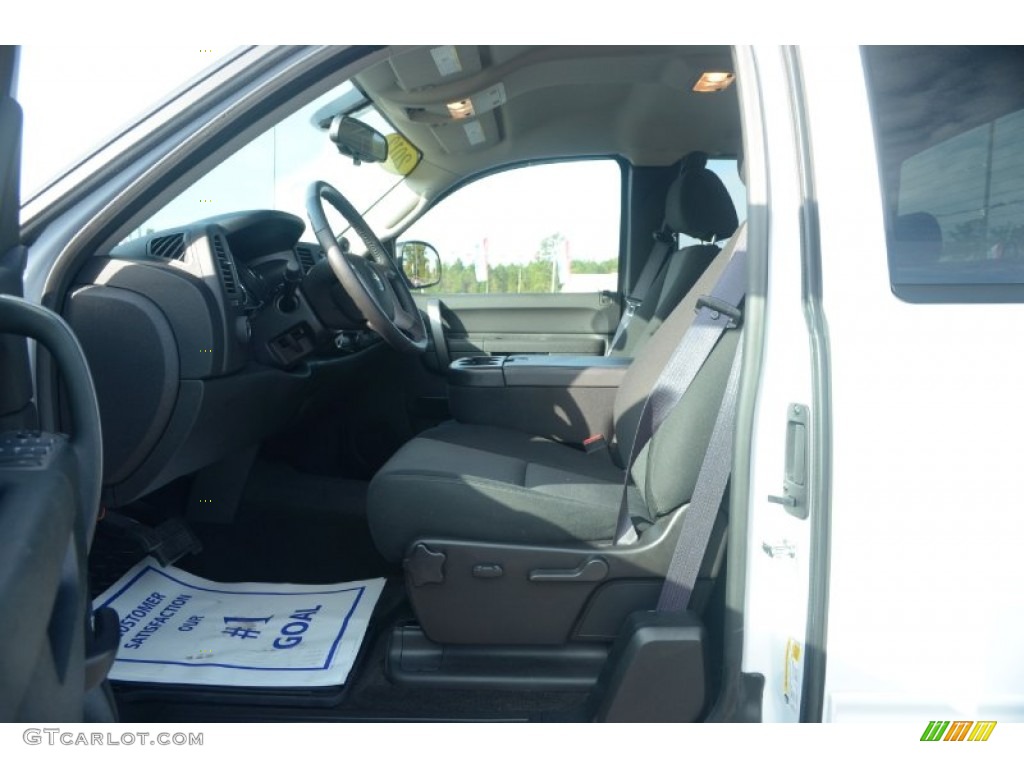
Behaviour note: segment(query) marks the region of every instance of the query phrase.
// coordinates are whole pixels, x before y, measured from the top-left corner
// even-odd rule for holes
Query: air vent
[[[238,296],[238,286],[231,263],[223,236],[219,235],[215,235],[211,237],[211,242],[221,279],[225,292],[229,296]]]
[[[298,244],[294,250],[304,274],[310,271],[318,260],[311,247],[303,244]],[[319,253],[322,255],[322,251]]]
[[[185,235],[182,233],[176,233],[170,235],[162,236],[151,239],[148,244],[148,253],[157,258],[180,261],[184,259],[186,247]]]

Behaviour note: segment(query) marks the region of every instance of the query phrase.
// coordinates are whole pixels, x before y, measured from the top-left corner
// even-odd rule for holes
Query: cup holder
[[[475,367],[500,367],[505,363],[506,356],[475,356],[460,359],[455,361],[453,365],[464,368]]]

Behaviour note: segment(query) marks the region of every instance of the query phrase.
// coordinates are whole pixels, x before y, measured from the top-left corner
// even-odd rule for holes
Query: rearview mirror
[[[414,289],[427,288],[439,284],[441,277],[441,266],[439,254],[433,246],[425,242],[419,241],[408,241],[397,244],[396,248],[398,261],[409,285]]]
[[[386,138],[378,131],[356,119],[347,116],[339,115],[332,119],[329,130],[329,137],[343,155],[351,157],[356,165],[362,162],[383,163],[388,158],[388,144]]]

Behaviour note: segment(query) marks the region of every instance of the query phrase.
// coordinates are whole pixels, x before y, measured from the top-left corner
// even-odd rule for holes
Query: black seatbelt
[[[631,292],[624,297],[625,306],[618,325],[606,355],[612,355],[616,350],[618,344],[625,333],[634,315],[646,298],[651,287],[667,261],[667,257],[676,250],[677,241],[675,235],[668,229],[667,225],[663,225],[662,229],[654,233],[655,244]]]
[[[643,405],[632,446],[625,467],[624,480],[616,532],[616,544],[631,544],[637,540],[637,534],[629,513],[627,490],[632,466],[636,458],[686,392],[723,333],[728,329],[737,327],[741,318],[738,308],[745,295],[747,278],[745,240],[745,227],[738,236],[733,256],[710,293],[698,299],[696,310],[697,315],[668,360]]]

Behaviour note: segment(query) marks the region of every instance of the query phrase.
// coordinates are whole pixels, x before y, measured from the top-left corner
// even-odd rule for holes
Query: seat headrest
[[[889,245],[895,262],[904,266],[924,265],[938,261],[942,253],[942,234],[940,224],[934,215],[926,212],[916,212],[896,217],[893,223],[892,234]]]
[[[666,200],[666,225],[671,232],[681,233],[705,242],[719,241],[731,237],[738,225],[737,214],[731,198],[723,183],[716,174],[706,168],[707,156],[704,152],[692,152],[683,158],[680,175],[669,188]]]

